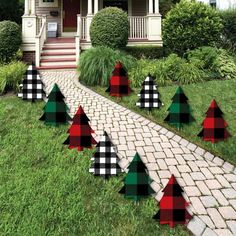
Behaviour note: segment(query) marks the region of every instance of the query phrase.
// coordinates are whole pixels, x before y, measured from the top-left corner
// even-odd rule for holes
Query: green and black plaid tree
[[[150,185],[152,181],[148,174],[147,175],[147,170],[145,165],[142,161],[138,153],[137,152],[133,159],[128,168],[129,171],[124,179],[124,185],[120,191],[118,192],[122,194],[124,194],[125,199],[133,199],[134,201],[138,201],[142,199],[143,198],[147,198],[147,197],[155,192],[151,187]]]
[[[172,99],[173,102],[172,103],[168,109],[169,113],[167,117],[166,117],[164,121],[168,122],[168,123],[173,125],[177,127],[177,128],[181,128],[183,125],[184,124],[188,124],[196,120],[194,118],[191,114],[192,109],[188,103],[188,99],[184,93],[183,89],[180,87],[179,86],[175,94]]]
[[[54,86],[52,90],[48,96],[48,100],[44,108],[43,107],[44,113],[40,119],[38,120],[45,121],[43,122],[47,125],[57,126],[61,124],[67,124],[71,119],[71,118],[68,114],[69,109],[64,101],[64,97],[65,98],[61,92],[57,84],[54,84]]]

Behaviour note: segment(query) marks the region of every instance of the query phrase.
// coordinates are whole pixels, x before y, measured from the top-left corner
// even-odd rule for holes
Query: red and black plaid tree
[[[94,133],[93,129],[90,126],[88,122],[90,121],[89,119],[84,112],[82,107],[80,106],[77,112],[73,118],[73,122],[71,126],[68,131],[69,135],[69,136],[63,144],[68,145],[70,149],[77,148],[79,152],[80,151],[83,151],[84,148],[90,148],[97,143],[95,139],[92,137],[92,133]]]
[[[176,180],[175,176],[173,175],[172,175],[168,183],[164,189],[161,191],[165,193],[160,201],[159,206],[160,208],[158,212],[158,213],[152,218],[157,220],[162,224],[168,224],[172,228],[176,226],[178,224],[186,224],[192,217],[189,213],[186,208],[189,206],[189,203],[185,201],[184,197],[182,195],[183,190],[182,189]]]
[[[110,93],[110,96],[120,97],[124,96],[128,96],[131,93],[130,82],[128,79],[127,71],[125,70],[120,62],[118,62],[115,67],[115,68],[112,73],[112,76],[109,82],[109,86],[107,90],[105,91]]]
[[[206,141],[210,141],[213,143],[227,139],[230,135],[226,128],[227,128],[228,124],[227,123],[223,118],[223,113],[219,107],[218,106],[215,100],[214,99],[211,103],[211,104],[206,113],[206,117],[202,123],[203,128],[201,132],[197,135],[200,137],[202,137],[202,139]]]

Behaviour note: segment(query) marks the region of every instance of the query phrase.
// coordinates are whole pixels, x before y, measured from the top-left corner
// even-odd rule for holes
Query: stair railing
[[[35,61],[36,67],[39,67],[40,65],[40,58],[42,49],[45,42],[47,38],[47,27],[46,23],[47,23],[46,15],[42,15],[44,16],[41,16],[41,23],[42,21],[41,26],[39,33],[36,35],[35,46]]]

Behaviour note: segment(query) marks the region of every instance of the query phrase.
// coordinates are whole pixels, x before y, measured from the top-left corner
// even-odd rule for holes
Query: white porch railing
[[[47,33],[46,16],[42,16],[41,19],[42,17],[41,27],[38,34],[36,35],[35,44],[35,61],[36,67],[39,67],[40,65],[40,57],[41,51],[45,42],[47,38]]]
[[[130,16],[129,18],[130,28],[129,35],[129,39],[147,39],[147,17],[145,16]],[[77,35],[79,35],[80,39],[83,40],[87,40],[88,33],[87,30],[87,17],[81,17],[79,14],[77,23],[78,21]]]
[[[130,17],[129,18],[130,26],[129,39],[146,39],[147,37],[147,19],[146,17],[138,16],[132,16]]]

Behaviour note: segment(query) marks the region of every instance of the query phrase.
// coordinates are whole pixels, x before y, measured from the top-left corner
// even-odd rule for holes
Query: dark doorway
[[[120,8],[128,13],[128,0],[105,0],[103,1],[103,5],[104,9],[106,7],[116,7]]]

